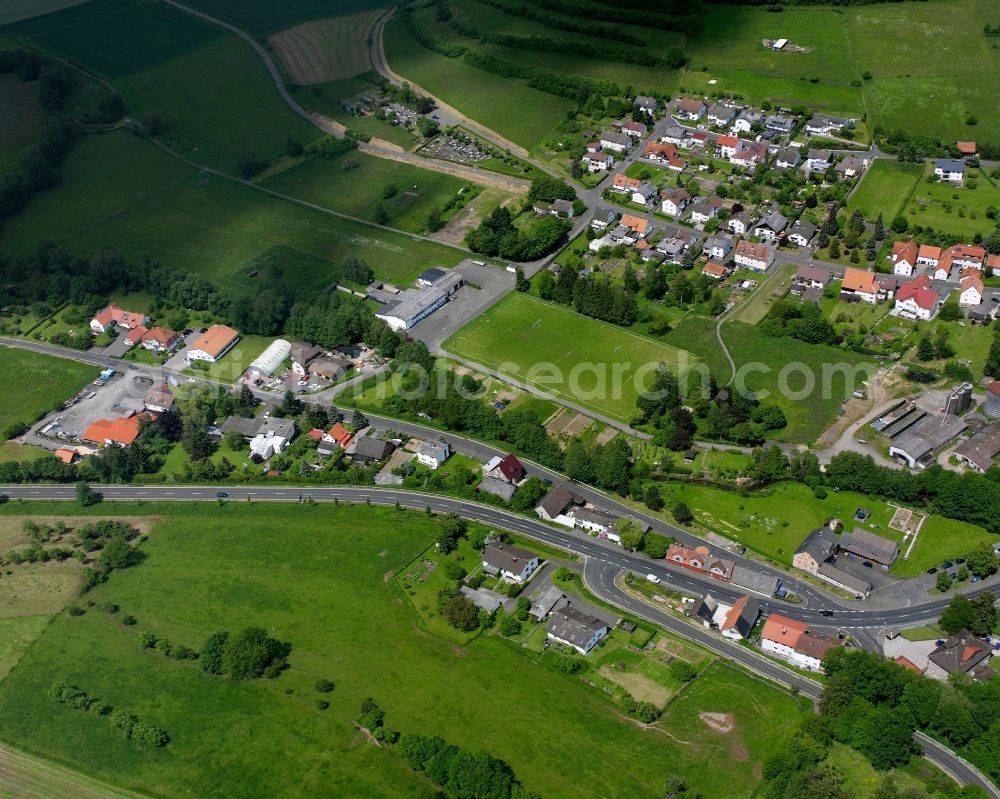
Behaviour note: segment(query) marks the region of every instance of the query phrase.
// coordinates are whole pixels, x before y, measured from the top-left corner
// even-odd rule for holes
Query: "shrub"
[[[229,635],[228,631],[222,631],[215,633],[209,637],[202,648],[200,657],[203,670],[212,674],[222,674],[222,654],[225,643]]]
[[[147,630],[139,632],[138,639],[141,648],[152,648],[156,646],[157,642],[156,636]]]
[[[327,700],[318,699],[315,703],[318,710],[326,710],[331,705]]]
[[[335,686],[334,682],[328,679],[322,678],[315,682],[315,691],[322,693],[329,693],[333,691]]]
[[[670,664],[670,671],[673,678],[681,682],[688,682],[698,675],[696,669],[689,662],[675,658]]]
[[[517,597],[523,590],[525,586],[521,583],[513,583],[508,586],[507,591],[507,597],[512,598]]]
[[[253,679],[262,675],[268,666],[278,655],[279,642],[269,637],[263,628],[255,627],[246,627],[227,637],[223,645],[221,662],[222,670],[231,680]]]
[[[521,622],[511,616],[505,616],[502,620],[499,627],[501,634],[508,637],[512,637],[520,634],[522,627]]]
[[[444,566],[443,571],[446,577],[451,580],[456,580],[456,581],[464,579],[467,574],[466,569],[459,563],[455,561],[447,561]]]
[[[70,616],[77,617],[84,615],[85,611],[81,608],[77,606],[70,606],[69,611],[68,610]]]

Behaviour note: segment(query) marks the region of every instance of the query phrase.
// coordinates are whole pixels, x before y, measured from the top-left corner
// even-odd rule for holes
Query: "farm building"
[[[261,377],[269,377],[278,369],[291,354],[291,343],[283,339],[276,339],[251,363],[248,370],[251,374]]]

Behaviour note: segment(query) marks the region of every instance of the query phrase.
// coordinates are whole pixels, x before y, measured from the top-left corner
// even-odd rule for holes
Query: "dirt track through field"
[[[142,795],[109,785],[87,776],[4,745],[0,743],[0,796],[18,797],[18,799],[141,799]]]

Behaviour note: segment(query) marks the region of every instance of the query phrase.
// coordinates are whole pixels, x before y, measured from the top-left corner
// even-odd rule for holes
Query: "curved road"
[[[615,578],[625,570],[658,574],[666,582],[681,586],[689,576],[677,574],[662,562],[651,561],[630,554],[618,547],[604,547],[595,539],[558,530],[536,521],[493,507],[456,499],[391,488],[359,487],[212,486],[137,486],[111,485],[93,487],[109,500],[130,501],[219,501],[218,492],[226,492],[229,501],[298,502],[303,499],[394,504],[414,509],[430,508],[438,512],[453,512],[470,519],[528,536],[557,547],[577,552],[585,557],[584,579],[589,589],[600,598],[698,643],[719,655],[735,661],[753,672],[794,689],[814,700],[821,695],[821,684],[787,669],[754,651],[712,635],[702,627],[693,625],[632,597],[616,585]],[[995,799],[1000,799],[1000,791],[980,772],[946,747],[916,732],[914,738],[926,756],[963,784],[972,783],[980,785]],[[0,493],[11,499],[75,501],[75,487],[63,485],[0,486]],[[722,598],[736,595],[718,583],[713,592]]]

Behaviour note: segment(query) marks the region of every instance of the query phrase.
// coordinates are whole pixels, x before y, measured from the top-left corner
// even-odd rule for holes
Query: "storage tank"
[[[989,385],[987,389],[987,395],[984,407],[985,414],[992,418],[1000,418],[1000,380],[994,380]]]

